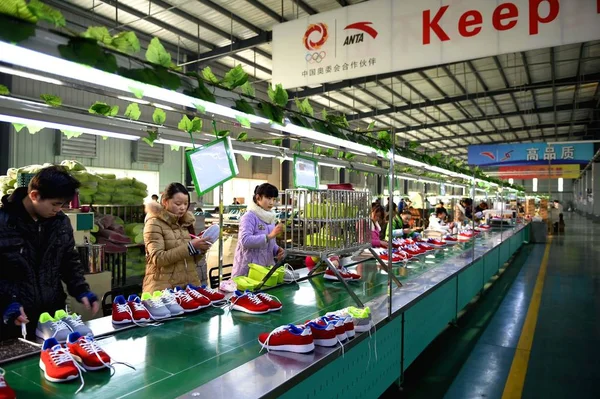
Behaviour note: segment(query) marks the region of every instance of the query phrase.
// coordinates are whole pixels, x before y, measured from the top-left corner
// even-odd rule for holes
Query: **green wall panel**
[[[406,369],[416,358],[456,316],[456,277],[442,285],[405,312],[405,321],[404,332],[405,336],[404,345],[404,369]]]
[[[457,310],[460,311],[470,302],[473,297],[479,293],[482,287],[482,268],[484,264],[482,260],[478,260],[477,262],[463,271],[457,276],[458,282],[458,289]]]
[[[400,377],[401,367],[401,318],[397,317],[372,335],[371,339],[367,338],[356,346],[346,352],[344,356],[338,358],[316,372],[307,379],[294,386],[280,397],[286,399],[308,399],[313,398],[326,399],[352,399],[377,398],[395,381]],[[375,347],[377,351],[377,360],[375,353]]]
[[[484,273],[483,271],[484,278],[484,282],[488,281],[497,273],[499,268],[498,261],[498,249],[494,249],[486,256],[482,260],[484,264]]]

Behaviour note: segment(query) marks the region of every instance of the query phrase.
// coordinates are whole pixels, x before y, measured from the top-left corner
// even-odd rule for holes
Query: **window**
[[[533,178],[533,192],[537,192],[538,190],[538,180],[537,178]]]

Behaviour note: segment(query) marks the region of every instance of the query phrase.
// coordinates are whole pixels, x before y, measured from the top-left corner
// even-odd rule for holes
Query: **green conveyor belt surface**
[[[172,398],[187,392],[259,356],[260,347],[257,340],[259,334],[288,323],[300,323],[323,314],[354,304],[341,284],[325,281],[321,275],[297,284],[289,284],[268,291],[283,302],[283,311],[260,315],[253,315],[212,307],[181,319],[167,322],[160,326],[130,329],[100,340],[100,344],[115,360],[132,364],[136,370],[117,364],[116,373],[111,377],[109,370],[84,373],[85,387],[76,397],[81,399],[88,398]],[[59,384],[46,381],[39,367],[39,357],[36,356],[6,365],[6,379],[18,394],[18,398],[71,398],[79,386],[79,380]],[[388,276],[379,270],[374,261],[370,260],[354,267],[363,277],[363,281],[349,284],[363,303],[385,294],[387,290]],[[433,252],[418,262],[409,262],[408,275],[399,279],[407,281],[438,265],[446,259],[470,248],[470,244],[459,244],[443,250]]]

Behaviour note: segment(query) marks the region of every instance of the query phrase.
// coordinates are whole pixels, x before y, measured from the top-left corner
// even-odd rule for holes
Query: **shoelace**
[[[186,303],[188,302],[192,302],[194,300],[190,294],[185,291],[178,291],[176,294],[179,299]]]
[[[71,316],[69,316],[67,317],[71,317],[71,322],[74,327],[76,327],[83,326],[84,324],[80,315],[79,315],[75,317]]]
[[[62,330],[67,330],[72,331],[71,329],[66,323],[61,320],[56,320],[58,321],[53,321],[51,325],[51,328],[54,332],[52,336],[53,337],[55,337],[58,332]]]
[[[284,275],[287,271],[291,277],[293,281],[289,281],[288,284],[291,284],[292,282],[297,283],[297,279],[295,276],[295,270],[287,263],[283,265]]]
[[[117,312],[122,313],[120,312],[125,312],[129,314],[133,323],[134,324],[140,327],[157,326],[161,324],[162,323],[148,323],[142,324],[137,322],[130,308],[127,304],[117,304]],[[133,302],[135,310],[143,310],[147,311],[147,309],[141,303]]]
[[[165,293],[163,292],[162,298],[163,298],[165,305],[178,305],[175,294],[173,294],[169,292]]]
[[[125,362],[114,361],[114,360],[111,356],[112,363],[107,363],[101,358],[100,353],[104,351],[90,335],[81,338],[79,343],[82,348],[89,354],[95,354],[99,361],[105,366],[111,369],[111,376],[114,376],[115,370],[113,364],[121,364],[126,366],[136,371],[135,367]]]
[[[201,288],[205,291],[211,294],[214,294],[219,293],[218,291],[208,286],[207,286],[203,288]]]
[[[162,300],[162,298],[151,297],[150,300],[152,307],[155,307],[160,308],[165,306]]]
[[[259,353],[261,353],[263,349],[267,348],[267,352],[269,352],[269,350],[267,347],[269,344],[271,337],[275,335],[279,334],[287,329],[287,326],[281,326],[276,328],[267,336],[267,337],[265,341],[261,347]]]
[[[80,379],[81,383],[80,388],[74,393],[77,394],[83,389],[85,384],[83,376],[83,372],[87,371],[74,359],[72,355],[67,348],[60,347],[60,349],[51,349],[50,353],[50,357],[52,361],[56,366],[60,366],[64,364],[69,362],[73,363],[78,370],[78,375]]]
[[[0,368],[0,387],[6,387],[7,385],[7,384],[4,377],[5,375],[5,370],[2,368]]]
[[[277,301],[278,303],[282,303],[281,302],[278,297],[265,293],[262,292],[255,295],[259,298],[259,301],[261,298],[265,298],[265,300],[270,301]]]

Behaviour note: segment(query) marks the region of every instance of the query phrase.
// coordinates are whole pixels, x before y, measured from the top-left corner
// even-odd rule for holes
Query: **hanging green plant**
[[[247,73],[243,70],[242,66],[238,64],[228,72],[225,75],[223,79],[220,83],[223,86],[231,90],[236,88],[242,86],[248,82],[248,77]]]
[[[139,40],[134,32],[129,31],[125,31],[119,33],[112,38],[112,42],[110,46],[119,51],[127,54],[132,55],[140,51],[141,49]]]
[[[283,140],[281,139],[274,139],[270,142],[272,142],[272,145],[277,146],[282,146]]]
[[[10,95],[10,91],[7,86],[1,85],[0,86],[0,95],[5,96],[6,96]]]
[[[220,130],[222,131],[217,131],[216,134],[217,137],[220,138],[226,137],[230,135],[230,131],[228,130]]]
[[[294,125],[303,127],[308,129],[312,129],[312,126],[308,119],[300,115],[290,115],[289,118],[290,120]]]
[[[35,36],[36,32],[36,27],[35,23],[26,22],[26,20],[8,15],[2,13],[1,9],[4,4],[0,0],[0,40],[10,43],[19,43]]]
[[[142,142],[143,141],[149,145],[151,147],[155,146],[154,145],[154,143],[158,138],[158,131],[156,130],[148,130],[147,133],[147,137],[142,138]]]
[[[236,119],[240,124],[243,127],[247,128],[251,128],[251,124],[248,118],[245,117],[240,115],[236,115]]]
[[[74,37],[69,40],[68,45],[58,45],[59,52],[63,58],[111,73],[115,73],[119,70],[115,55],[107,52],[99,45],[96,39],[92,39],[83,37]]]
[[[189,119],[187,115],[183,115],[183,116],[179,123],[178,124],[178,128],[181,130],[186,132],[190,134],[198,132],[200,132],[202,128],[202,120],[199,118],[195,117],[191,120]]]
[[[241,86],[241,90],[244,95],[251,97],[255,97],[255,89],[252,83],[248,80]]]
[[[171,152],[172,151],[178,151],[180,150],[180,146],[176,145],[170,145]]]
[[[202,71],[202,75],[205,80],[211,83],[218,85],[220,84],[220,80],[213,73],[211,68],[207,66]]]
[[[309,101],[307,97],[305,99],[301,101],[297,98],[296,97],[295,102],[299,112],[304,115],[311,116],[309,117],[314,117],[314,110]]]
[[[19,133],[24,129],[22,128],[27,128],[28,132],[33,135],[37,133],[44,128],[42,127],[32,125],[28,125],[15,123],[11,123],[16,132]]]
[[[37,23],[38,17],[33,14],[31,10],[28,6],[26,0],[4,0],[0,2],[0,14],[7,15],[25,21],[32,23]]]
[[[143,97],[144,92],[142,89],[130,86],[129,85],[128,90],[138,99],[142,99]]]
[[[243,142],[247,141],[248,137],[248,134],[245,132],[241,132],[238,136],[236,140],[242,142]]]
[[[44,94],[40,95],[40,97],[44,102],[46,104],[53,107],[60,107],[62,104],[62,99],[58,96],[53,95],[49,94]]]
[[[280,108],[276,106],[263,101],[261,101],[258,107],[264,117],[275,123],[283,124],[284,113]]]
[[[88,109],[89,113],[93,114],[97,114],[107,116],[115,116],[118,114],[119,110],[119,106],[117,105],[112,106],[107,104],[103,102],[96,102]]]
[[[152,117],[153,122],[158,125],[164,125],[164,124],[166,120],[166,115],[165,111],[159,108],[155,108]]]
[[[188,76],[195,77],[197,81],[198,86],[193,90],[184,90],[184,94],[209,102],[216,103],[216,99],[214,94],[205,86],[204,82],[200,76],[197,73],[193,72],[187,74]]]
[[[241,112],[252,115],[255,115],[255,111],[251,104],[243,98],[235,101],[235,106],[232,108]]]
[[[176,70],[180,70],[180,68],[172,62],[171,55],[170,53],[166,51],[159,39],[155,36],[150,42],[145,55],[147,61],[153,64],[160,66],[164,68],[171,68]]]
[[[61,131],[66,137],[68,139],[79,137],[83,134],[83,133],[75,131],[65,130],[61,130]]]
[[[14,129],[17,133],[20,133],[21,130],[26,127],[26,125],[17,123],[12,123],[12,125]]]
[[[52,24],[56,27],[66,27],[66,21],[63,15],[60,11],[45,4],[38,0],[30,0],[28,7],[31,13],[39,20],[47,21]],[[3,2],[11,3],[11,0],[5,0]]]
[[[130,119],[131,120],[138,121],[141,116],[141,111],[138,104],[136,103],[130,103],[127,107],[125,111],[124,116]]]
[[[206,107],[200,104],[195,103],[193,104],[196,109],[199,113],[204,114],[206,113]]]
[[[274,89],[272,85],[269,85],[268,90],[268,95],[272,103],[277,105],[281,107],[286,107],[288,102],[288,94],[281,84],[277,84]]]

